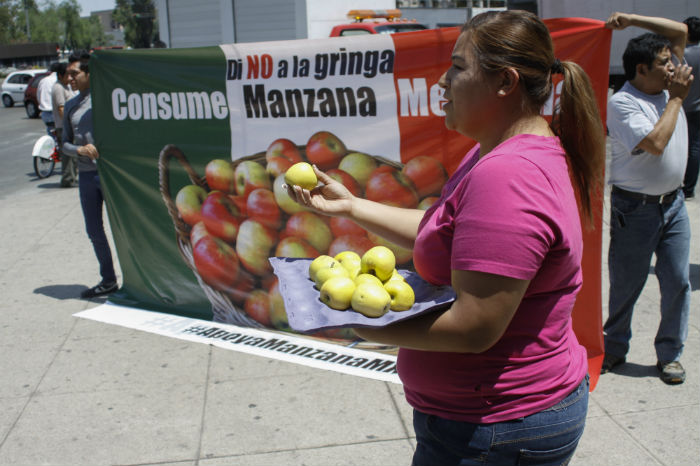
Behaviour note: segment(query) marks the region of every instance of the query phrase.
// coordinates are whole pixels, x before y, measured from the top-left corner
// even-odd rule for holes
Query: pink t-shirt
[[[579,215],[565,156],[558,139],[532,135],[518,135],[502,143],[479,160],[479,145],[471,150],[444,187],[440,200],[427,211],[420,225],[414,249],[414,265],[424,279],[435,284],[450,284],[450,270],[470,270],[529,280],[530,284],[520,305],[501,339],[487,351],[478,354],[417,351],[402,348],[399,353],[398,369],[408,402],[419,411],[449,419],[478,423],[500,422],[533,414],[558,403],[579,384],[587,372],[586,349],[578,343],[572,328],[571,314],[576,296],[582,284],[581,261],[583,245]]]

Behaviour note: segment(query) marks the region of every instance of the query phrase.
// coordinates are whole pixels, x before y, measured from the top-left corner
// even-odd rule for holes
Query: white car
[[[11,107],[16,103],[23,103],[24,99],[24,93],[27,86],[33,77],[37,74],[46,72],[46,69],[34,69],[28,70],[16,71],[9,74],[2,84],[1,88],[3,105],[6,107]]]

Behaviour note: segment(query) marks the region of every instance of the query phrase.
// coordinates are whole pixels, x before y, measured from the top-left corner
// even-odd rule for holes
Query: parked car
[[[26,113],[29,118],[38,118],[40,114],[37,92],[39,83],[41,80],[50,74],[48,71],[44,73],[40,73],[34,76],[30,81],[24,92],[24,101]]]
[[[11,107],[18,102],[23,102],[24,98],[24,92],[32,78],[36,75],[42,73],[47,73],[46,69],[35,69],[31,70],[27,70],[17,71],[9,74],[2,84],[1,88],[3,105],[6,107]]]

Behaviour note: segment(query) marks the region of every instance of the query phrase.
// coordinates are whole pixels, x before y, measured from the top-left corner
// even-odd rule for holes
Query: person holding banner
[[[65,103],[63,119],[63,137],[62,152],[67,156],[76,158],[79,172],[78,185],[81,204],[87,232],[100,266],[101,281],[95,286],[81,292],[81,298],[91,298],[108,294],[116,291],[118,287],[109,244],[104,230],[103,219],[103,206],[104,202],[96,162],[100,155],[94,144],[88,58],[89,54],[72,54],[66,72],[69,77],[69,85],[80,93]]]
[[[452,285],[457,297],[448,307],[382,328],[354,330],[364,339],[399,346],[398,369],[409,404],[413,406],[417,445],[412,465],[516,465],[526,461],[543,465],[566,464],[574,453],[585,424],[589,389],[586,351],[572,330],[571,312],[581,284],[582,232],[576,193],[584,216],[591,218],[591,201],[603,187],[601,177],[605,154],[604,131],[590,80],[578,64],[556,60],[548,28],[532,13],[512,10],[477,15],[463,27],[452,54],[452,64],[438,82],[444,91],[445,126],[477,141],[443,188],[440,199],[426,211],[402,209],[354,197],[338,182],[316,169],[321,185],[309,191],[296,186],[287,188],[296,201],[317,212],[346,217],[404,247],[413,248],[414,266],[423,279],[437,285]],[[559,109],[551,125],[539,112],[551,93],[556,75],[564,77]]]
[[[631,336],[631,323],[634,306],[647,280],[652,257],[656,255],[655,273],[659,282],[661,298],[661,319],[654,343],[660,379],[669,384],[683,383],[686,371],[679,361],[687,335],[691,291],[689,279],[690,225],[682,188],[688,155],[688,132],[682,104],[688,93],[693,80],[690,67],[682,63],[687,34],[686,24],[666,19],[614,12],[605,24],[616,31],[633,25],[653,31],[630,40],[622,57],[627,81],[609,101],[607,122],[611,144],[610,182],[612,186],[609,257],[609,314],[604,326],[605,354],[601,374],[625,362]]]

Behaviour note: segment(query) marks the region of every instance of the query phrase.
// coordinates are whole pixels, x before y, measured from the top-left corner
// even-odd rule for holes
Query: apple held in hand
[[[256,289],[251,291],[245,301],[244,306],[244,311],[254,320],[267,327],[272,325],[270,314],[270,299],[268,293],[265,291],[260,289]]]
[[[410,181],[404,175],[397,171],[379,171],[375,170],[369,179],[365,191],[365,195],[367,199],[372,201],[394,205],[406,208],[415,208],[418,204],[419,199]]]
[[[259,222],[251,219],[246,219],[241,223],[236,241],[236,251],[241,262],[245,269],[259,277],[264,275],[272,269],[269,263],[270,250],[277,240],[277,233]]]
[[[320,300],[328,306],[337,310],[347,310],[350,306],[351,300],[356,287],[354,281],[348,277],[334,277],[325,281],[321,287],[320,292]]]
[[[286,213],[290,215],[307,210],[306,208],[292,199],[289,195],[284,187],[286,183],[284,175],[283,173],[275,178],[273,185],[273,193],[278,206]]]
[[[224,192],[230,194],[235,192],[235,176],[234,169],[230,161],[221,159],[213,159],[205,166],[205,177],[210,190],[215,190]]]
[[[350,174],[359,184],[363,188],[365,187],[371,174],[377,167],[377,163],[374,158],[367,154],[356,152],[345,155],[338,165],[338,168]]]
[[[356,311],[368,317],[376,318],[380,317],[390,310],[391,297],[383,286],[370,283],[362,283],[356,287],[351,300],[351,307]]]
[[[319,256],[319,252],[305,240],[301,238],[290,236],[282,239],[277,245],[275,251],[275,257],[300,258],[315,258]]]
[[[176,206],[179,213],[184,222],[191,226],[202,220],[201,211],[203,202],[204,202],[207,196],[206,190],[199,186],[195,185],[187,185],[180,189],[177,194],[175,200]]]
[[[266,160],[269,164],[274,157],[281,157],[288,160],[291,165],[302,161],[302,157],[296,145],[291,140],[283,138],[279,138],[272,142],[268,147],[266,153]]]
[[[250,192],[247,199],[246,206],[246,211],[249,218],[256,220],[264,225],[277,230],[281,225],[282,219],[280,210],[271,190],[263,188],[259,188]]]
[[[213,235],[226,241],[231,242],[235,241],[238,232],[238,228],[241,221],[238,210],[226,194],[220,191],[213,191],[208,195],[203,204],[202,209],[202,218],[207,230]]]
[[[361,273],[370,273],[376,276],[383,282],[389,279],[392,275],[396,264],[393,252],[388,248],[384,246],[375,246],[366,252],[361,259]]]
[[[358,197],[362,197],[362,189],[360,185],[351,175],[344,171],[340,169],[335,168],[327,171],[326,170],[326,174],[332,178],[345,186],[354,196]]]
[[[304,189],[311,190],[317,185],[318,180],[313,168],[309,163],[304,162],[300,162],[291,166],[285,173],[285,182],[290,186],[298,185]]]
[[[390,309],[393,311],[402,311],[409,310],[415,302],[415,294],[413,289],[406,281],[397,279],[389,279],[384,285],[384,289],[387,291],[391,298]]]
[[[239,195],[247,197],[254,189],[261,188],[271,189],[272,188],[269,176],[266,171],[264,166],[257,162],[248,160],[239,163],[235,169],[235,192]]]
[[[321,254],[327,253],[332,240],[332,235],[329,227],[320,217],[313,213],[308,211],[304,211],[292,215],[287,222],[281,237],[293,236],[305,239],[310,244]]]
[[[326,170],[337,167],[342,157],[346,154],[347,150],[345,146],[339,138],[330,132],[324,131],[320,131],[311,136],[306,145],[306,156],[309,162],[316,165],[321,170]]]
[[[196,269],[203,281],[218,291],[227,292],[233,289],[238,278],[239,272],[239,261],[234,249],[223,241],[210,235],[201,238],[193,248],[193,254],[194,264]]]
[[[417,156],[407,162],[402,169],[402,173],[412,182],[420,198],[435,194],[439,194],[447,179],[447,174],[442,164],[437,159],[427,156]]]
[[[343,235],[334,239],[328,249],[328,255],[334,256],[343,251],[350,250],[355,252],[361,256],[367,251],[376,245],[372,241],[368,239],[366,235],[361,236]]]

